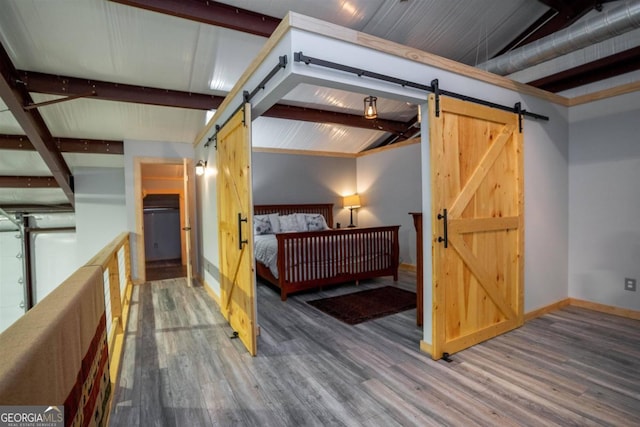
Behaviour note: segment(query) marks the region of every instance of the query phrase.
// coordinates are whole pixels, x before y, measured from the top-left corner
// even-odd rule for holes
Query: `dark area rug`
[[[344,295],[308,301],[307,303],[324,312],[348,324],[354,325],[365,321],[382,317],[414,308],[416,308],[416,295],[415,293],[391,286],[386,286],[380,288],[372,289]]]

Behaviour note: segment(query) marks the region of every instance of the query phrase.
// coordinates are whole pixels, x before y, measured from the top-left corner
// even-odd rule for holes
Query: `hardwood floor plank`
[[[431,416],[431,414],[421,411],[417,408],[404,400],[401,396],[399,396],[378,379],[372,379],[363,384],[365,390],[376,399],[379,405],[383,406],[387,415],[395,422],[401,425],[439,426],[443,425],[442,420]],[[454,420],[452,425],[469,425],[469,419],[460,414],[460,417],[453,417],[453,411],[446,414]]]
[[[163,280],[135,287],[119,380],[115,391],[111,417],[111,426],[149,425],[230,426],[422,426],[436,425],[473,426],[607,425],[622,426],[640,425],[640,322],[570,306],[529,321],[523,327],[453,355],[453,362],[435,361],[418,349],[423,331],[415,326],[415,309],[352,326],[346,325],[305,303],[309,300],[353,292],[391,284],[411,290],[415,282],[415,273],[402,271],[398,283],[383,278],[291,295],[285,303],[273,289],[261,284],[257,286],[259,323],[258,356],[251,358],[237,339],[229,339],[233,332],[204,288],[187,287],[184,279]]]
[[[601,400],[590,399],[583,393],[579,395],[568,392],[561,382],[552,375],[548,375],[543,377],[532,375],[530,370],[527,370],[525,365],[511,364],[505,361],[501,354],[489,351],[484,347],[469,349],[474,360],[474,365],[492,375],[494,379],[499,378],[512,386],[536,395],[536,399],[539,398],[552,401],[555,405],[559,405],[565,410],[575,415],[581,419],[590,420],[598,424],[622,425],[625,421],[624,415],[620,416]],[[498,364],[496,359],[503,359],[502,363]]]

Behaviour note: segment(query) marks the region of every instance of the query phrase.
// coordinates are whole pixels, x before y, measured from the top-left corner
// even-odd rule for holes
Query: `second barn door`
[[[432,94],[429,100],[429,113],[432,197],[433,293],[433,318],[432,357],[437,360],[445,354],[451,354],[517,327],[523,325],[524,233],[523,157],[522,135],[519,130],[517,114],[442,96],[437,104]]]
[[[217,137],[217,160],[218,178],[217,182],[220,261],[221,311],[252,356],[257,354],[256,298],[256,290],[253,254],[252,197],[250,160],[251,156],[251,104],[245,104],[219,131]]]

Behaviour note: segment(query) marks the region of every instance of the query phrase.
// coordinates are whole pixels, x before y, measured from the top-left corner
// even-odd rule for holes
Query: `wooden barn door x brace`
[[[520,326],[523,322],[524,229],[523,208],[523,161],[522,136],[516,114],[446,97],[440,98],[438,107],[433,93],[429,98],[429,131],[431,164],[433,269],[432,276],[433,305],[432,310],[432,358],[438,359]]]
[[[549,121],[546,116],[522,110],[520,101],[511,107],[441,89],[436,78],[426,85],[312,57],[296,51],[293,61],[337,70],[428,92],[432,203],[432,248],[433,260],[432,283],[432,358],[438,359],[519,326],[523,323],[524,296],[523,291],[524,270],[523,165],[522,134],[524,117]]]

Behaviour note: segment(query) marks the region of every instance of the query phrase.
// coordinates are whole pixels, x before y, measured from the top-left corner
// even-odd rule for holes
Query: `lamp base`
[[[356,227],[353,223],[353,208],[350,208],[350,224],[346,227],[348,228],[352,228]]]

